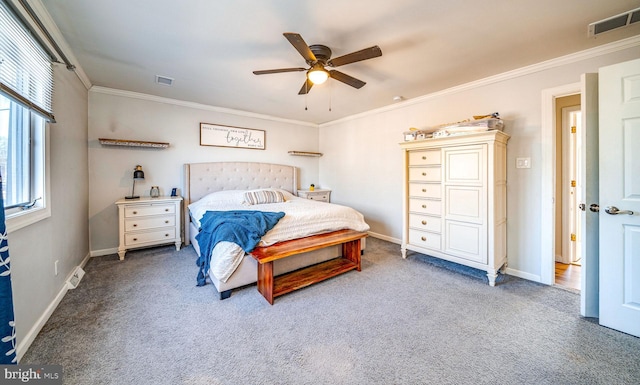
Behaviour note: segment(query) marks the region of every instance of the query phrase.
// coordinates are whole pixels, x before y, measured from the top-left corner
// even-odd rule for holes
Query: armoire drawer
[[[441,154],[440,150],[427,150],[423,151],[413,151],[409,152],[409,166],[422,165],[437,165],[441,164]]]
[[[420,230],[441,233],[442,226],[441,222],[441,218],[437,217],[415,214],[409,214],[409,227]]]
[[[409,183],[409,196],[423,198],[440,199],[442,194],[442,189],[440,184],[436,183]]]
[[[409,180],[416,182],[441,182],[441,169],[438,165],[433,167],[409,167]]]
[[[438,250],[442,249],[441,248],[441,235],[439,234],[409,229],[409,243],[416,246]]]
[[[415,213],[420,213],[433,215],[440,216],[442,211],[442,205],[441,201],[437,200],[432,200],[409,198],[409,211]]]

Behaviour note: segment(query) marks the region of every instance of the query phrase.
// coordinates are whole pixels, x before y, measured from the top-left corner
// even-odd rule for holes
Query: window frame
[[[5,220],[7,233],[11,233],[25,227],[50,217],[51,215],[50,190],[50,168],[49,147],[50,145],[48,123],[44,119],[29,111],[30,115],[30,128],[32,132],[32,139],[30,152],[30,156],[32,164],[31,178],[32,188],[35,197],[41,196],[43,198],[36,201],[34,206],[28,209],[12,208],[5,210]],[[35,121],[36,118],[42,120],[38,125]]]

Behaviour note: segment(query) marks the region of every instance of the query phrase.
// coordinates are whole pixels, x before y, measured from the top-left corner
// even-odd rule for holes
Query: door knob
[[[617,207],[613,206],[609,206],[607,207],[606,207],[605,211],[607,214],[614,215],[622,214],[633,215],[634,213],[633,211],[627,210],[619,210]]]
[[[586,205],[584,203],[580,203],[579,206],[578,206],[581,211],[585,211],[586,209]]]
[[[592,204],[591,204],[589,208],[591,210],[589,211],[595,212],[599,212],[599,205],[594,203]]]

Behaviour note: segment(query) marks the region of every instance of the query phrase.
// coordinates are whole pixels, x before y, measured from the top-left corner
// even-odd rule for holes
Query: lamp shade
[[[325,82],[328,78],[329,77],[329,73],[325,70],[323,66],[319,64],[316,64],[313,68],[309,70],[307,74],[308,78],[312,83],[317,84],[321,84]]]
[[[142,171],[142,167],[139,165],[138,164],[134,170],[133,177],[133,179],[138,180],[144,179],[144,172]]]

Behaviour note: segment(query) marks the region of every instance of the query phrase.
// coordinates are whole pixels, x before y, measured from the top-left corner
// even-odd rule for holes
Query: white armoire
[[[486,271],[490,285],[494,286],[498,271],[505,268],[507,263],[506,248],[506,146],[509,136],[501,131],[491,130],[460,135],[409,141],[400,144],[404,152],[403,224],[402,257],[407,258],[407,249]]]

